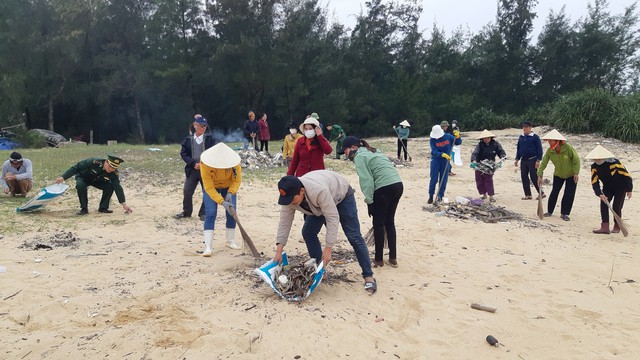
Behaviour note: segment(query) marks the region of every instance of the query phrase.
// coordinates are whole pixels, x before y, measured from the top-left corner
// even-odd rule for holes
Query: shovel
[[[603,200],[606,205],[608,206],[614,217],[624,237],[627,237],[629,233],[627,228],[620,217],[614,210],[612,206],[608,200]]]
[[[233,217],[237,224],[242,236],[244,243],[246,243],[250,250],[252,254],[255,258],[260,258],[261,254],[257,249],[253,243],[251,239],[241,224],[237,215],[236,209],[232,206],[230,206],[229,209],[229,214]]]

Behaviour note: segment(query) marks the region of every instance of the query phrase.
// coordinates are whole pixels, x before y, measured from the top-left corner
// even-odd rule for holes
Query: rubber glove
[[[227,201],[223,201],[223,203],[221,204],[225,209],[227,212],[231,213],[230,208],[234,206],[233,205],[232,203]]]
[[[450,155],[446,153],[442,153],[442,155],[441,156],[449,161],[451,160],[451,156]]]
[[[368,212],[369,217],[372,217],[373,213],[373,203],[369,204],[367,204]]]
[[[233,203],[232,198],[233,200],[233,194],[232,194],[229,192],[228,191],[225,197],[225,201],[228,202]]]
[[[472,162],[472,164],[471,162],[469,166],[471,166],[469,167],[475,169],[477,167],[477,163],[475,162]]]
[[[460,138],[460,135],[459,130],[455,129],[453,132],[453,136],[454,135],[456,139]]]

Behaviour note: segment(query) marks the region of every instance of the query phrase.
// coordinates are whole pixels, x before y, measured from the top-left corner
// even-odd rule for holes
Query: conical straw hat
[[[218,169],[226,169],[234,167],[240,164],[241,160],[240,156],[233,150],[225,144],[221,142],[203,152],[200,157],[201,162],[210,167]]]
[[[602,146],[601,145],[597,145],[586,157],[586,159],[604,159],[613,158],[616,156],[613,154],[608,150]]]
[[[557,140],[566,141],[566,138],[562,135],[556,130],[554,129],[543,137],[542,140]]]
[[[497,137],[493,133],[485,129],[478,137],[477,139],[490,138]]]
[[[403,121],[398,124],[401,126],[405,126],[410,127],[410,125],[408,121],[406,120]]]

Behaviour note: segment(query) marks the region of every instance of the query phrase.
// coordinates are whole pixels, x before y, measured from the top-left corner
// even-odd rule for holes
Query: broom
[[[369,230],[365,235],[364,237],[366,241],[367,246],[371,247],[375,247],[375,242],[374,231],[373,227],[369,229]],[[384,243],[383,247],[388,250],[388,240],[386,230],[384,232]]]
[[[614,218],[618,225],[624,237],[627,237],[629,233],[627,228],[626,226],[620,217],[614,210],[612,206],[608,200],[601,200],[608,206],[614,217]]]
[[[233,217],[237,224],[242,236],[244,242],[249,248],[252,254],[255,258],[259,258],[261,257],[261,253],[256,248],[248,234],[243,227],[240,222],[235,209],[232,205],[229,208],[229,214]]]
[[[538,203],[537,214],[540,220],[541,218],[541,221],[544,217],[544,213],[542,199],[542,195],[543,193],[542,188],[542,184],[539,185]]]

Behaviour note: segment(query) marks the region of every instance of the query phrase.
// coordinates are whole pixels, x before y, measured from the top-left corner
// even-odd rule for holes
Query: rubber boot
[[[235,233],[235,228],[227,228],[226,231],[226,246],[232,249],[237,250],[241,247],[237,245],[234,239]]]
[[[619,233],[620,231],[620,229],[617,223],[618,222],[614,222],[614,225],[612,231],[611,229],[611,233]]]
[[[595,229],[591,231],[594,233],[599,234],[608,234],[610,233],[609,228],[609,223],[607,223],[603,222],[602,224],[601,222],[601,226],[599,229]],[[615,230],[615,227],[614,228]]]
[[[204,258],[205,257],[210,257],[212,254],[212,246],[211,248],[214,230],[204,230],[204,235],[205,249],[203,253]]]

